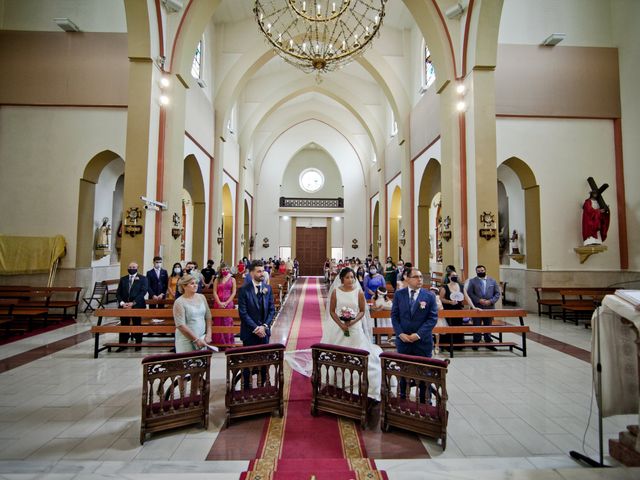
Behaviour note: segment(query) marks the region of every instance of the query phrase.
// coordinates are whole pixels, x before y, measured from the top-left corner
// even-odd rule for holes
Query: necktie
[[[258,286],[257,293],[258,300],[260,311],[262,312],[264,311],[263,296],[262,289],[259,287]]]
[[[483,296],[486,295],[486,280],[483,279],[482,282],[482,292]]]
[[[412,307],[414,303],[415,299],[415,295],[416,291],[415,290],[411,290],[410,293],[410,306]]]
[[[130,276],[129,279],[129,291],[130,293],[134,282],[135,276]]]

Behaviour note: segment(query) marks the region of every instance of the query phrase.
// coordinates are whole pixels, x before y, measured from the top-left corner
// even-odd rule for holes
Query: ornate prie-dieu
[[[179,354],[154,355],[143,358],[142,417],[141,421],[140,442],[144,443],[146,434],[191,424],[200,423],[205,429],[208,428],[210,379],[209,375],[211,351],[201,351]]]
[[[225,351],[227,361],[226,376],[226,394],[225,398],[226,412],[226,425],[228,426],[232,418],[242,417],[264,413],[270,413],[276,409],[281,417],[284,412],[284,402],[283,389],[284,381],[283,364],[285,347],[281,344],[267,344],[261,345],[235,348]]]
[[[368,351],[324,344],[314,344],[312,348],[312,390],[313,388],[311,411],[312,415],[317,415],[318,411],[324,411],[360,420],[361,427],[365,428],[366,424],[368,401],[367,393],[369,388],[368,377]]]
[[[381,412],[381,429],[386,432],[393,426],[412,431],[423,435],[441,439],[443,451],[446,447],[446,430],[448,418],[448,413],[446,407],[447,400],[446,379],[448,360],[436,360],[393,353],[382,353],[381,358],[382,373]]]

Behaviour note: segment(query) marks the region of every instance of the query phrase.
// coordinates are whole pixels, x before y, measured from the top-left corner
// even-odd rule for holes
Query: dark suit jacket
[[[168,274],[167,270],[163,269],[160,270],[160,279],[157,275],[155,269],[151,269],[147,272],[146,276],[148,283],[148,290],[149,296],[155,295],[166,294],[168,287]]]
[[[145,297],[148,291],[148,285],[147,278],[141,275],[137,275],[131,287],[129,285],[129,275],[121,277],[116,294],[118,305],[122,302],[128,303],[130,302],[134,302],[133,308],[146,308]]]
[[[394,295],[391,316],[392,323],[396,337],[397,352],[418,355],[431,356],[433,342],[432,337],[432,331],[437,322],[438,316],[438,310],[435,295],[431,292],[424,289],[420,290],[411,308],[408,288],[404,288],[397,291]],[[399,338],[400,333],[410,334],[417,333],[420,337],[419,341],[411,343],[402,342]]]
[[[468,281],[467,293],[475,306],[479,308],[488,309],[493,309],[496,303],[500,298],[501,295],[499,286],[495,280],[490,277],[486,277],[486,290],[483,295],[482,279],[475,277]],[[481,305],[479,302],[480,299],[486,299],[491,301],[491,305],[487,306]]]
[[[241,324],[240,338],[245,345],[268,343],[270,335],[270,329],[275,313],[275,307],[271,286],[263,284],[261,288],[266,290],[262,300],[264,309],[260,310],[259,300],[254,288],[253,282],[240,288],[238,295],[238,307]],[[252,332],[260,325],[266,325],[267,339],[261,339]]]

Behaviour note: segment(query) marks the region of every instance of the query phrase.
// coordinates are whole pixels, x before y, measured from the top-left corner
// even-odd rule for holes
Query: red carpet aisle
[[[273,418],[267,424],[257,458],[251,462],[249,471],[241,475],[242,480],[272,479],[277,480],[309,479],[313,474],[318,480],[387,479],[386,473],[375,470],[375,463],[367,458],[359,430],[352,421],[326,415],[315,417],[310,416],[311,388],[309,379],[287,368],[285,375],[285,415],[283,419]],[[319,297],[318,279],[306,279],[287,346],[288,351],[307,348],[320,340],[322,334],[321,321],[324,309]]]

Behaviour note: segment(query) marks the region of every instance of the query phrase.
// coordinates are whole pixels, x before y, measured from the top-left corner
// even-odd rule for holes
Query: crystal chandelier
[[[379,32],[385,13],[385,0],[256,0],[254,10],[255,17],[260,29],[269,43],[284,60],[307,73],[323,73],[331,71],[350,62],[370,45],[373,38]]]

